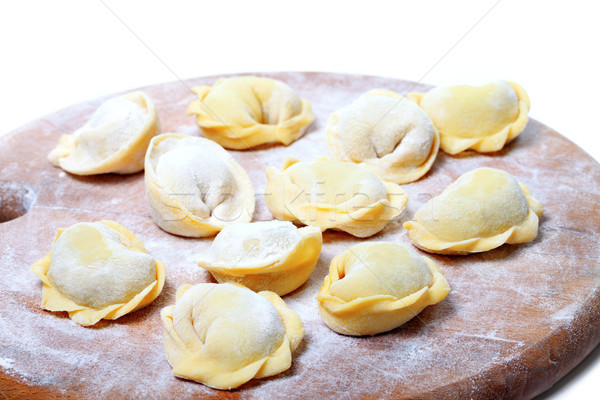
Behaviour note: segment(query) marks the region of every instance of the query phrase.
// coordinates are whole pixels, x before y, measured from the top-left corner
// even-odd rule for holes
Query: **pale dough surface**
[[[295,290],[305,283],[310,276],[319,258],[322,245],[322,236],[320,228],[313,226],[297,228],[291,222],[274,220],[248,223],[235,223],[227,226],[216,236],[207,254],[201,254],[198,264],[210,272],[218,282],[237,282],[255,291],[269,290],[280,295],[285,295]]]
[[[408,200],[406,193],[397,184],[383,181],[378,175],[369,168],[352,163],[324,160],[301,162],[295,159],[287,158],[281,171],[269,166],[266,171],[267,181],[265,200],[273,216],[278,219],[291,221],[319,227],[323,230],[330,229],[342,230],[358,237],[368,237],[380,231],[390,221],[400,215]]]
[[[52,259],[48,273],[48,277],[56,286],[59,291],[79,305],[96,308],[127,302],[149,285],[156,279],[155,261],[149,254],[131,250],[120,242],[127,240],[124,236],[104,224],[96,223],[80,223],[70,227],[63,232],[54,245],[52,253]]]
[[[477,87],[464,85],[439,87],[432,90],[423,96],[420,104],[431,117],[442,132],[461,138],[473,138],[491,135],[498,132],[516,119],[519,113],[518,98],[514,89],[504,80]]]
[[[225,284],[217,290],[213,284],[195,286],[187,291],[176,304],[173,316],[174,326],[183,342],[193,348],[198,348],[203,354],[217,362],[223,369],[232,371],[270,355],[281,345],[285,334],[282,320],[273,306],[266,298],[257,296],[253,292]]]
[[[345,274],[343,278],[333,283],[330,289],[331,294],[346,301],[351,301],[358,298],[381,295],[387,295],[402,298],[417,292],[423,288],[431,285],[433,279],[427,263],[418,255],[404,247],[387,243],[362,243],[353,247],[345,266]]]
[[[530,193],[527,187],[519,183],[507,172],[499,169],[484,167],[467,172],[450,185],[439,195],[428,201],[414,216],[414,221],[408,221],[404,225],[409,231],[409,236],[415,245],[427,251],[446,253],[461,253],[486,251],[506,243],[521,243],[531,241],[537,236],[539,219],[543,212],[543,207]]]
[[[61,136],[58,145],[47,155],[51,163],[71,173],[78,175],[89,175],[113,172],[123,174],[135,173],[143,169],[144,163],[144,155],[151,138],[160,133],[160,123],[152,101],[145,93],[138,91],[109,99],[100,105],[93,113],[85,124],[73,133]]]
[[[240,285],[202,283],[194,286],[184,285],[178,289],[176,303],[163,309],[161,315],[164,326],[164,346],[167,358],[172,367],[175,375],[200,382],[208,386],[219,389],[230,389],[235,388],[254,378],[262,378],[278,374],[290,368],[294,351],[304,336],[302,322],[296,313],[288,308],[280,297],[271,292],[262,292],[256,293]]]
[[[523,191],[515,179],[507,173],[500,170],[487,168],[475,170],[463,175],[436,197],[431,200],[415,215],[416,219],[442,239],[450,241],[459,241],[479,237],[488,237],[502,232],[513,226],[522,222],[527,216],[529,207]]]
[[[527,124],[530,105],[529,97],[523,88],[516,83],[505,81],[498,81],[479,86],[461,85],[437,87],[426,93],[411,93],[407,96],[420,105],[433,122],[439,131],[441,140],[440,147],[445,151],[451,154],[456,154],[468,149],[472,149],[479,152],[493,152],[501,150],[507,142],[511,141],[522,132]]]
[[[352,247],[334,257],[317,296],[319,313],[324,323],[332,330],[341,334],[355,336],[373,335],[389,331],[400,326],[416,316],[426,307],[442,301],[450,292],[450,287],[443,273],[433,260],[419,256],[400,244],[389,242],[363,242]]]
[[[208,139],[179,134],[167,133],[155,137],[151,142],[146,156],[145,171],[146,192],[153,218],[160,227],[170,233],[193,237],[211,236],[218,232],[226,225],[235,222],[249,222],[252,218],[255,206],[254,189],[252,183],[247,173],[231,155],[218,144]]]
[[[326,137],[329,150],[336,159],[364,164],[374,169],[385,180],[397,183],[407,183],[418,179],[430,170],[437,155],[439,144],[439,135],[434,125],[425,112],[415,103],[392,91],[378,89],[367,92],[345,107],[331,114],[327,120]]]
[[[300,98],[296,92],[284,82],[273,79],[249,76],[218,80],[212,87],[204,86],[193,88],[198,97],[188,107],[188,114],[196,116],[197,123],[205,136],[230,149],[247,149],[261,144],[278,142],[287,145],[303,135],[307,127],[314,119],[309,101]]]
[[[275,220],[251,223],[238,223],[227,226],[219,233],[212,243],[207,258],[220,263],[227,263],[234,268],[238,266],[242,267],[249,264],[258,263],[269,265],[281,259],[293,249],[300,241],[302,236],[298,229],[291,222]]]
[[[353,165],[339,162],[316,161],[294,164],[286,170],[286,174],[291,179],[292,183],[299,187],[303,192],[303,197],[316,204],[321,203],[330,204],[334,206],[342,205],[352,199],[352,208],[364,207],[383,199],[387,199],[387,190],[382,181],[370,171]]]
[[[160,157],[156,165],[156,174],[173,196],[177,196],[181,202],[191,213],[207,220],[213,213],[226,219],[236,207],[236,196],[237,188],[235,179],[226,162],[209,148],[198,146],[185,147],[183,143],[182,146],[166,153]]]

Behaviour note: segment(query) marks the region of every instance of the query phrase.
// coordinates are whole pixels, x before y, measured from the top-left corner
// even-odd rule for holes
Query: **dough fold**
[[[228,224],[215,238],[208,253],[199,262],[199,266],[209,271],[219,283],[230,282],[237,282],[256,292],[268,290],[282,296],[295,290],[308,280],[319,258],[322,244],[321,229],[312,226],[296,228],[291,222],[273,221]]]
[[[442,254],[464,254],[487,251],[507,243],[512,244],[528,242],[536,238],[538,230],[539,218],[543,213],[543,205],[533,197],[525,185],[516,181],[510,174],[502,170],[490,168],[479,168],[464,174],[448,187],[438,196],[428,201],[415,215],[413,220],[403,223],[414,245],[428,252]]]
[[[144,157],[149,143],[152,138],[160,133],[160,123],[152,101],[144,92],[136,91],[106,101],[94,112],[86,124],[72,134],[61,135],[57,146],[49,153],[48,158],[51,163],[70,173],[77,175],[90,175],[107,173],[128,174],[139,172],[144,168]]]
[[[154,260],[147,254],[141,241],[131,232],[124,227],[112,221],[105,220],[94,223],[79,223],[67,229],[58,229],[53,246],[53,251],[32,265],[30,269],[42,282],[42,308],[51,311],[68,311],[70,319],[83,326],[92,326],[102,319],[113,320],[144,307],[153,302],[162,291],[165,280],[165,266],[163,262]],[[60,240],[65,231],[70,236],[65,240]],[[131,286],[140,286],[138,291],[131,291]],[[53,261],[53,253],[61,259]],[[129,279],[124,282],[123,275]],[[145,288],[143,282],[149,282]],[[120,292],[115,295],[112,290]],[[100,236],[100,232],[108,233]],[[131,259],[131,265],[126,261]],[[150,266],[145,265],[149,260]]]
[[[281,171],[269,166],[266,171],[267,181],[265,198],[268,207],[275,218],[319,227],[323,230],[332,229],[343,231],[360,238],[371,236],[382,230],[388,222],[399,216],[404,209],[408,200],[406,192],[397,184],[383,181],[370,169],[347,162],[330,161],[326,159],[309,162],[304,162],[291,158],[286,158]]]
[[[411,101],[394,92],[379,89],[367,92],[347,106],[331,114],[327,121],[326,137],[329,150],[335,159],[352,162],[372,168],[386,181],[402,184],[418,180],[429,171],[438,154],[440,138],[437,130],[425,112]]]
[[[185,285],[177,289],[176,304],[162,309],[161,316],[164,326],[164,343],[166,355],[175,375],[184,378],[194,380],[216,389],[233,389],[251,380],[276,375],[286,370],[291,366],[292,354],[303,338],[304,332],[301,320],[296,313],[287,307],[281,298],[274,293],[265,291],[256,293],[238,284],[214,284],[204,283],[193,286]]]
[[[451,289],[442,272],[431,259],[417,255],[399,244],[382,242],[368,242],[356,245],[345,252],[334,257],[317,297],[319,312],[323,321],[330,329],[341,334],[357,336],[378,334],[397,328],[421,312],[426,306],[436,304],[445,298]]]
[[[275,79],[247,76],[220,79],[212,87],[200,86],[192,89],[198,98],[188,105],[187,115],[195,115],[198,126],[206,137],[229,149],[245,149],[268,143],[281,143],[288,145],[304,134],[306,129],[314,120],[310,104],[307,100],[300,98],[293,89],[284,83]]]
[[[449,154],[457,154],[468,149],[472,149],[478,152],[493,152],[501,150],[505,144],[518,136],[525,128],[527,124],[530,105],[529,97],[523,88],[516,83],[504,81],[498,81],[486,85],[478,86],[459,85],[455,86],[438,87],[426,93],[411,93],[406,96],[416,102],[429,116],[439,131],[441,140],[440,147]]]
[[[255,206],[254,190],[251,180],[246,172],[229,153],[216,143],[207,139],[172,133],[165,133],[154,138],[151,142],[146,155],[145,168],[145,183],[147,198],[154,221],[162,229],[173,234],[190,237],[203,237],[215,235],[226,225],[236,222],[249,222],[252,218]]]

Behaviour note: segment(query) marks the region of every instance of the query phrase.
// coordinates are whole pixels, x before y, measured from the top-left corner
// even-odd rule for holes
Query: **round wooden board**
[[[46,157],[62,133],[70,133],[83,124],[103,98],[68,108],[34,122],[0,139],[0,195],[4,220],[16,216],[36,200],[27,214],[0,224],[0,393],[9,398],[28,396],[95,398],[191,398],[210,397],[245,398],[530,398],[546,389],[580,362],[600,341],[600,233],[600,167],[586,153],[549,128],[531,119],[524,133],[498,153],[483,155],[471,152],[452,157],[441,152],[431,171],[420,181],[403,186],[409,194],[409,204],[402,217],[368,240],[410,243],[401,224],[461,174],[476,167],[489,166],[506,170],[528,186],[545,207],[537,239],[524,245],[506,245],[486,253],[467,256],[431,256],[444,271],[453,290],[447,298],[398,329],[372,337],[344,337],[329,330],[319,319],[315,298],[332,257],[360,240],[343,233],[325,232],[323,251],[310,281],[283,300],[303,318],[306,334],[289,370],[277,376],[249,382],[237,390],[225,392],[174,377],[163,352],[160,308],[173,303],[176,288],[183,284],[212,281],[210,275],[196,265],[196,259],[211,244],[211,239],[187,239],[162,232],[152,221],[145,198],[143,173],[126,176],[111,175],[76,177],[51,166]],[[50,250],[56,229],[79,222],[111,219],[128,227],[141,238],[150,254],[167,263],[167,280],[163,294],[149,307],[114,321],[102,321],[92,328],[79,327],[63,313],[51,313],[40,309],[41,283],[27,268]],[[289,146],[265,146],[249,151],[230,151],[252,178],[257,195],[256,221],[272,219],[264,200],[266,166],[280,166],[286,155],[308,160],[327,155],[323,130],[328,115],[369,89],[383,88],[401,92],[428,90],[427,86],[389,78],[321,73],[280,73],[258,74],[285,81],[312,104],[316,119],[304,137]],[[194,97],[189,87],[216,82],[216,76],[143,88],[155,102],[164,131],[200,135],[193,118],[186,115],[186,107]]]

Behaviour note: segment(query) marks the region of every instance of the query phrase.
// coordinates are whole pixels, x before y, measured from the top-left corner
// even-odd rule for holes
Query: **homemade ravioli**
[[[144,167],[144,158],[150,139],[160,133],[160,125],[156,111],[149,97],[144,92],[136,91],[106,101],[93,113],[88,122],[72,134],[62,135],[57,146],[48,156],[51,163],[70,173],[78,175],[89,175],[106,173],[129,174],[141,171]]]
[[[402,212],[408,200],[408,195],[397,184],[383,181],[372,171],[353,163],[333,161],[300,162],[296,159],[286,158],[281,172],[270,166],[266,171],[267,181],[265,198],[268,207],[275,218],[319,227],[323,230],[332,229],[344,231],[358,237],[369,237],[382,230],[387,223]]]
[[[114,320],[128,313],[149,305],[161,293],[165,279],[165,267],[163,263],[155,260],[146,252],[142,243],[136,236],[124,227],[112,221],[102,221],[93,223],[78,223],[66,229],[58,229],[52,252],[32,265],[31,269],[42,281],[42,308],[51,311],[67,311],[71,319],[83,326],[93,325],[102,319]]]
[[[184,378],[194,380],[216,389],[230,389],[235,388],[251,380],[276,375],[290,368],[292,360],[292,353],[298,346],[304,335],[302,322],[297,314],[286,306],[282,299],[273,292],[263,291],[258,294],[240,285],[234,284],[218,284],[202,283],[194,286],[184,285],[177,290],[175,305],[164,308],[160,314],[164,325],[164,344],[166,355],[175,375]]]
[[[414,93],[407,96],[418,103],[431,119],[441,134],[441,149],[450,154],[457,154],[469,148],[479,152],[492,152],[501,150],[507,142],[518,136],[524,129],[528,121],[528,113],[530,106],[530,101],[524,89],[515,83],[503,81],[499,81],[480,86],[459,85],[455,86],[438,87],[426,93]]]
[[[197,123],[205,136],[230,149],[245,149],[266,143],[281,143],[288,145],[301,136],[314,119],[309,101],[299,98],[296,92],[283,82],[268,78],[245,76],[218,80],[212,87],[204,86],[195,87],[193,90],[197,97],[187,108],[188,115],[196,115]]]
[[[169,233],[191,237],[201,237],[214,235],[228,224],[235,222],[246,222],[251,221],[255,205],[254,191],[252,183],[244,169],[220,146],[211,140],[179,134],[168,133],[153,138],[146,155],[145,176],[146,191],[153,218],[158,226]]]
[[[366,93],[349,105],[333,113],[327,121],[326,133],[327,143],[330,153],[337,159],[367,165],[377,172],[384,180],[400,184],[412,182],[418,179],[428,172],[436,158],[439,147],[439,133],[425,112],[412,102],[393,92],[384,90],[373,90]]]
[[[400,326],[422,311],[426,306],[438,303],[445,298],[450,291],[450,287],[442,272],[431,259],[417,255],[403,246],[395,243],[377,242],[366,242],[354,246],[334,258],[330,264],[329,273],[325,278],[317,297],[319,311],[322,319],[329,328],[338,333],[355,336],[376,334],[388,331]]]
[[[237,282],[255,291],[268,290],[282,296],[300,287],[310,276],[319,258],[322,244],[322,235],[320,229],[312,226],[297,228],[291,223],[276,220],[251,223],[237,223],[226,226],[215,238],[206,256],[198,264],[209,271],[218,282]]]
[[[533,198],[525,185],[517,182],[509,173],[498,169],[488,168],[479,168],[466,173],[461,176],[438,196],[428,201],[415,215],[413,221],[404,222],[404,225],[414,245],[428,252],[443,254],[463,254],[487,251],[507,243],[511,244],[529,242],[537,236],[539,219],[543,212],[543,206]]]

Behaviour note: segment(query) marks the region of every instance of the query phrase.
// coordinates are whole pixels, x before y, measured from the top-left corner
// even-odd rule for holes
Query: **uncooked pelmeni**
[[[322,244],[321,229],[312,226],[297,228],[292,223],[274,220],[250,223],[237,223],[226,226],[215,238],[207,254],[199,261],[199,265],[209,271],[218,282],[237,282],[255,291],[268,290],[282,296],[300,287],[310,276],[319,258]]]
[[[62,135],[57,146],[48,156],[51,163],[70,173],[78,175],[89,175],[107,173],[129,174],[141,171],[144,167],[144,158],[150,139],[160,133],[160,125],[157,114],[150,98],[144,92],[136,91],[106,101],[93,113],[88,122],[72,134]]]
[[[145,180],[147,196],[154,221],[164,230],[174,234],[191,237],[201,237],[214,235],[228,224],[235,222],[246,222],[251,221],[255,205],[254,191],[252,183],[244,169],[234,160],[232,156],[219,145],[211,140],[179,134],[168,133],[157,136],[151,142],[146,155]]]
[[[505,144],[519,135],[524,129],[528,121],[528,113],[530,106],[529,99],[524,89],[513,82],[499,81],[480,86],[463,85],[439,87],[425,93],[413,93],[406,96],[417,102],[431,119],[439,131],[441,138],[440,148],[450,154],[457,154],[469,148],[481,152],[492,152],[501,150]]]
[[[93,325],[102,319],[115,319],[150,304],[161,293],[165,279],[165,267],[163,263],[155,260],[146,252],[142,243],[136,236],[124,227],[112,221],[102,221],[91,223],[78,223],[66,229],[59,229],[51,252],[31,266],[31,270],[42,280],[42,308],[52,311],[67,311],[72,319],[79,324],[86,326]]]
[[[292,360],[292,353],[300,343],[304,335],[302,322],[297,314],[287,307],[281,298],[274,293],[265,291],[256,293],[240,285],[227,283],[223,284],[200,283],[194,286],[184,285],[177,290],[176,303],[163,309],[161,315],[164,326],[164,345],[167,358],[176,376],[200,382],[208,386],[219,389],[233,389],[253,379],[276,375],[290,368]]]
[[[431,259],[417,255],[403,246],[395,243],[377,242],[366,242],[354,246],[334,258],[330,264],[329,273],[325,278],[317,297],[320,315],[327,326],[336,332],[347,335],[372,335],[388,331],[400,326],[422,311],[425,307],[439,302],[445,298],[450,291],[450,287],[442,272]]]
[[[325,160],[321,161],[303,162],[287,157],[281,170],[270,167],[266,169],[267,181],[265,198],[268,207],[275,218],[319,227],[323,230],[330,229],[345,231],[357,237],[369,237],[382,230],[387,223],[398,216],[403,210],[408,200],[408,195],[397,184],[383,181],[373,171],[353,163]]]
[[[428,252],[443,254],[463,254],[487,251],[507,243],[511,244],[529,242],[537,236],[539,219],[543,212],[543,206],[533,198],[525,185],[518,182],[508,173],[502,170],[490,168],[479,168],[466,173],[461,176],[438,196],[431,199],[415,215],[413,220],[404,223],[404,227],[408,230],[408,234],[414,245]]]
[[[229,149],[245,149],[266,143],[281,143],[288,145],[301,136],[314,119],[309,101],[300,98],[296,92],[285,83],[274,79],[248,76],[219,79],[212,87],[206,86],[195,87],[193,90],[197,97],[187,108],[188,115],[195,115],[198,125],[206,137]]]
[[[330,152],[336,159],[366,165],[374,169],[384,180],[400,184],[407,183],[417,180],[428,172],[436,158],[439,147],[439,133],[426,113],[413,102],[394,92],[383,90],[373,90],[364,94],[349,105],[333,113],[327,121],[326,133],[327,143]]]

